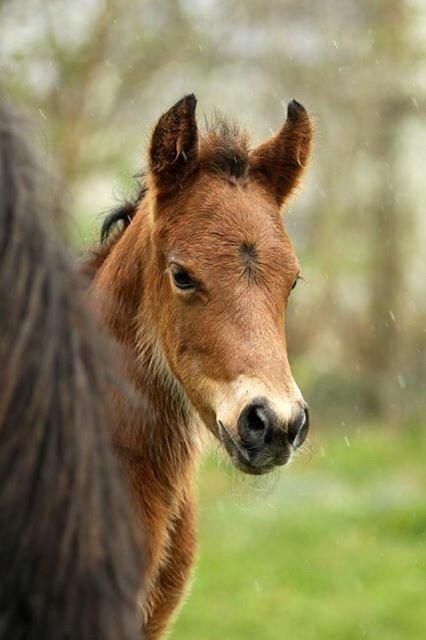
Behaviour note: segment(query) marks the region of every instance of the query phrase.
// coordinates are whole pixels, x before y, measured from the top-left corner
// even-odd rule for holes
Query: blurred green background
[[[289,353],[295,376],[312,409],[312,438],[293,466],[263,484],[236,477],[208,456],[200,477],[200,558],[193,589],[172,633],[172,638],[263,638],[416,640],[426,636],[425,461],[426,298],[425,294],[426,186],[426,6],[424,0],[267,0],[3,0],[0,4],[0,68],[2,84],[33,122],[31,131],[45,163],[58,175],[67,209],[71,211],[70,240],[76,253],[81,253],[98,235],[102,214],[132,190],[132,176],[143,167],[146,142],[157,117],[183,94],[194,91],[198,98],[200,119],[218,107],[251,131],[254,145],[282,124],[287,101],[297,98],[315,118],[317,134],[313,162],[303,190],[290,204],[284,219],[296,246],[305,279],[292,296],[287,323]]]
[[[419,640],[426,637],[425,587],[426,583],[426,507],[424,496],[426,481],[426,435],[414,427],[390,434],[378,424],[371,423],[368,430],[364,424],[350,438],[341,431],[312,436],[312,455],[303,452],[282,478],[249,487],[248,482],[225,474],[214,459],[208,459],[203,470],[200,500],[201,518],[200,557],[192,593],[178,620],[173,638],[213,640],[221,636],[235,640],[278,640],[288,638],[307,640],[358,640],[362,638],[388,640]]]

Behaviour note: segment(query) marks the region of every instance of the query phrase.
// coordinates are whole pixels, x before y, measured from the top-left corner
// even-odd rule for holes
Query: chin
[[[275,468],[284,464],[288,461],[291,456],[291,452],[287,449],[280,452],[275,452],[274,456],[263,453],[263,455],[259,452],[255,456],[253,450],[243,446],[238,440],[223,423],[218,422],[219,438],[222,444],[233,464],[238,470],[248,475],[253,475],[257,476],[264,475],[270,472]]]
[[[236,469],[247,475],[258,476],[265,475],[269,473],[277,466],[272,463],[260,466],[256,466],[252,464],[249,464],[243,460],[236,458],[232,457],[231,460]]]

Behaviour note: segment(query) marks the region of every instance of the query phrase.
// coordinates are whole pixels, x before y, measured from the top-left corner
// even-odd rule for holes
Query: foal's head
[[[255,149],[249,150],[246,138],[223,120],[203,136],[199,136],[195,116],[196,97],[191,95],[184,98],[161,117],[153,133],[150,148],[149,190],[152,194],[151,251],[147,267],[152,290],[150,304],[156,335],[172,372],[209,429],[220,439],[236,466],[247,473],[261,474],[288,461],[292,451],[306,439],[309,423],[307,407],[293,378],[288,361],[284,326],[285,312],[291,292],[299,279],[300,268],[294,249],[282,223],[281,208],[296,184],[308,160],[312,134],[311,122],[304,108],[294,100],[289,104],[286,122],[276,135]]]

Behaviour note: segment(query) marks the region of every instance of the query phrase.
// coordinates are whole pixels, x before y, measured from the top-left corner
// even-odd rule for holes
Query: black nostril
[[[271,411],[266,403],[262,401],[256,401],[246,406],[242,412],[238,421],[238,430],[242,441],[248,445],[262,445],[266,437],[272,426],[273,416]]]
[[[254,431],[262,431],[266,429],[268,425],[268,420],[265,413],[261,407],[254,406],[250,408],[247,416],[247,420],[249,428]]]
[[[295,448],[300,447],[306,439],[308,433],[309,427],[309,410],[305,407],[300,410],[297,414],[291,421],[288,426],[287,435],[288,433],[288,439],[291,445]]]

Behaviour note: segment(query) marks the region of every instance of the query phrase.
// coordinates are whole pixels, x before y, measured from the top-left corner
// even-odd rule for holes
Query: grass
[[[276,485],[268,489],[257,485],[248,488],[209,457],[203,466],[200,482],[200,552],[192,590],[171,634],[173,640],[216,640],[221,637],[230,640],[356,640],[360,639],[403,640],[426,638],[426,538],[426,508],[424,494],[426,483],[426,436],[423,430],[412,428],[392,432],[370,425],[349,434],[347,430],[318,435],[312,443],[312,455],[301,454],[296,462],[282,473]]]

